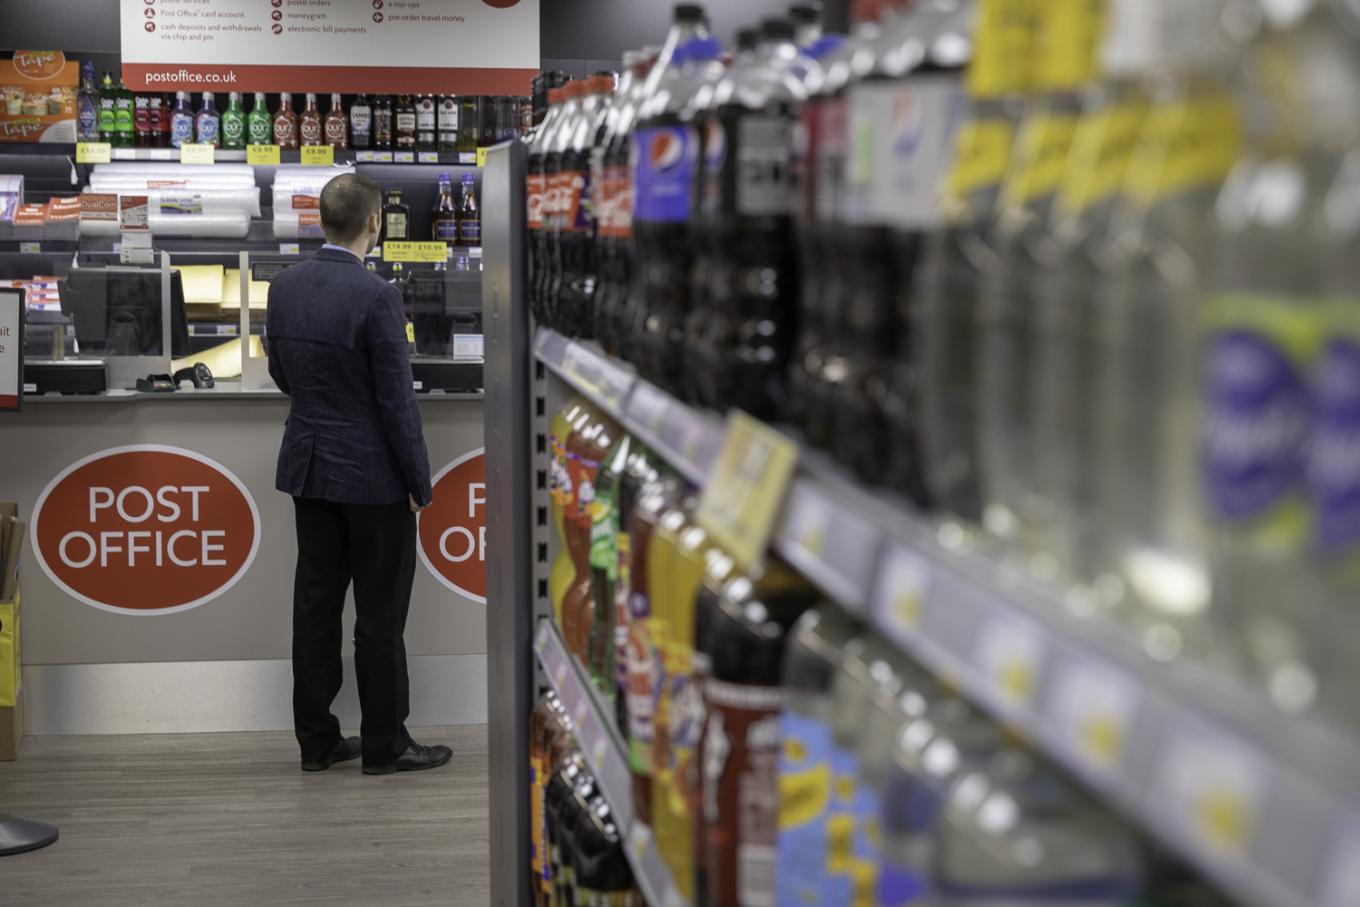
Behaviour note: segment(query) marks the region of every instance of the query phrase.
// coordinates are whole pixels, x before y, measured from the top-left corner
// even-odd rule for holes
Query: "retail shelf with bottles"
[[[334,162],[341,163],[437,164],[447,166],[477,167],[485,155],[485,148],[481,153],[423,150],[335,149]],[[39,156],[76,158],[75,143],[49,143],[0,143],[0,156]],[[116,147],[109,150],[113,161],[135,161],[178,162],[180,158],[179,150],[171,147]],[[214,153],[214,161],[224,163],[242,163],[247,161],[247,150],[217,148]],[[280,164],[296,164],[301,162],[301,149],[280,149]]]
[[[557,627],[547,619],[539,621],[534,644],[535,654],[549,683],[559,696],[572,723],[577,743],[612,811],[625,843],[625,851],[637,882],[650,907],[688,907],[667,867],[647,826],[634,821],[630,774],[623,744],[607,708],[568,651]]]
[[[1335,907],[1360,903],[1360,745],[1339,733],[1278,711],[1232,678],[1196,664],[1155,662],[1116,624],[1084,608],[1079,592],[1029,577],[963,526],[926,517],[889,492],[865,486],[817,451],[803,450],[773,535],[772,548],[835,601],[979,703],[1218,884],[1238,902],[1259,907]],[[723,423],[712,413],[696,410],[653,386],[597,348],[540,328],[533,346],[537,360],[647,444],[690,481],[704,486],[723,441]]]

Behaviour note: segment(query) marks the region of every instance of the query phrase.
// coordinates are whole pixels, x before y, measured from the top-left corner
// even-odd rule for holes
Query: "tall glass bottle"
[[[438,189],[432,215],[431,240],[451,244],[457,243],[458,233],[458,210],[454,199],[451,178],[448,173],[440,173],[438,183]]]
[[[410,239],[410,208],[403,200],[402,192],[398,189],[389,189],[386,193],[386,201],[383,207],[383,230],[381,241],[406,241]]]
[[[417,116],[415,104],[411,95],[398,95],[393,110],[393,150],[408,151],[415,151],[417,143]]]
[[[565,97],[562,87],[553,87],[549,89],[549,108],[544,118],[537,128],[527,154],[526,177],[526,224],[528,232],[529,299],[531,311],[539,325],[547,326],[546,295],[546,279],[548,268],[547,230],[549,229],[550,203],[545,165],[547,150],[554,142],[557,131],[561,128]]]
[[[331,93],[330,107],[323,121],[323,129],[324,143],[338,150],[349,149],[348,121],[343,105],[341,93]]]
[[[1037,546],[1036,526],[1052,518],[1033,493],[1034,452],[1029,449],[1027,430],[1032,418],[1034,363],[1034,279],[1054,261],[1051,212],[1080,116],[1082,94],[1095,76],[1095,53],[1103,19],[1101,0],[1054,0],[1036,5],[1034,92],[1027,106],[1000,196],[996,234],[997,266],[984,276],[979,357],[978,415],[984,499],[984,525],[992,535],[1031,554]]]
[[[194,141],[195,127],[194,115],[190,105],[189,92],[177,92],[175,104],[170,116],[171,136],[171,146],[177,148]]]
[[[476,195],[475,176],[469,172],[462,175],[461,197],[457,217],[457,242],[461,247],[477,247],[481,245],[481,225],[480,210]]]
[[[146,93],[137,93],[134,97],[134,142],[136,147],[150,147],[151,141],[150,104],[152,95]]]
[[[416,117],[416,149],[422,151],[434,151],[437,146],[437,112],[435,99],[430,95],[420,95],[415,99]]]
[[[465,155],[475,155],[480,137],[479,132],[479,123],[480,109],[479,98],[474,95],[464,95],[459,98],[460,109],[458,119],[458,130],[456,144],[456,149],[461,158]]]
[[[272,144],[274,140],[272,119],[269,112],[265,94],[261,92],[255,92],[252,108],[247,118],[247,135],[249,144],[262,145]]]
[[[1248,665],[1264,690],[1279,707],[1296,712],[1317,704],[1320,662],[1339,651],[1330,638],[1355,627],[1343,611],[1327,613],[1322,575],[1307,549],[1355,529],[1337,517],[1334,503],[1355,495],[1336,479],[1336,467],[1349,459],[1337,449],[1337,386],[1353,382],[1353,362],[1327,345],[1326,264],[1335,229],[1347,220],[1336,192],[1347,154],[1360,143],[1360,9],[1318,0],[1294,4],[1265,4],[1265,24],[1247,53],[1246,142],[1244,155],[1227,180],[1216,205],[1213,270],[1200,314],[1205,336],[1199,375],[1203,388],[1201,452],[1203,495],[1210,519],[1216,623],[1239,634]],[[1309,445],[1318,443],[1319,413],[1327,446],[1313,464],[1327,494],[1309,497]],[[1356,719],[1352,684],[1341,682],[1327,697]]]
[[[298,117],[298,131],[300,144],[304,146],[318,146],[323,144],[325,138],[322,115],[317,107],[317,97],[315,93],[307,93],[305,97],[305,107]]]
[[[242,104],[241,93],[231,92],[229,96],[229,106],[222,114],[221,121],[221,141],[223,149],[244,149],[246,142],[246,117]]]
[[[1241,51],[1222,25],[1230,0],[1216,0],[1191,7],[1169,3],[1158,18],[1158,66],[1149,80],[1150,107],[1135,148],[1108,240],[1098,254],[1109,263],[1109,278],[1096,287],[1092,419],[1095,430],[1095,564],[1100,601],[1130,623],[1144,648],[1155,658],[1169,659],[1188,651],[1221,661],[1231,660],[1234,648],[1216,639],[1207,616],[1212,592],[1201,500],[1199,454],[1200,303],[1212,247],[1210,227],[1216,197],[1240,150],[1239,109],[1225,82]]]
[[[201,106],[195,117],[195,139],[200,144],[209,144],[218,147],[221,143],[221,118],[215,107],[215,98],[211,92],[203,93]]]
[[[134,97],[121,78],[115,90],[114,123],[114,144],[119,147],[134,147]]]
[[[87,60],[81,64],[81,84],[77,98],[77,140],[83,142],[99,142],[99,94],[95,82],[95,73],[93,61]]]
[[[285,149],[297,149],[299,145],[299,126],[298,117],[292,107],[292,95],[284,92],[280,97],[280,106],[273,119],[273,125],[274,143]]]
[[[1032,54],[1032,0],[979,0],[972,60],[965,80],[970,102],[956,137],[952,171],[944,182],[941,207],[942,226],[927,237],[914,291],[913,317],[919,322],[912,332],[913,385],[920,402],[920,445],[922,473],[927,494],[937,508],[971,523],[981,519],[977,422],[977,339],[981,276],[997,263],[992,239],[996,204],[1012,148]]]
[[[97,123],[99,135],[99,141],[114,144],[116,140],[116,92],[110,73],[105,72],[102,77],[98,101]]]
[[[442,153],[449,154],[456,153],[457,149],[460,114],[460,99],[452,95],[444,95],[439,98],[437,113],[438,150]]]
[[[352,146],[357,149],[369,149],[373,144],[373,109],[368,94],[360,93],[355,98],[351,105],[349,115],[350,137]]]
[[[375,99],[373,107],[373,148],[380,150],[387,150],[391,148],[393,143],[393,110],[391,97],[387,95],[381,95]]]
[[[153,147],[168,148],[170,139],[172,102],[169,96],[161,93],[157,93],[151,96],[149,116],[150,117],[151,141]]]

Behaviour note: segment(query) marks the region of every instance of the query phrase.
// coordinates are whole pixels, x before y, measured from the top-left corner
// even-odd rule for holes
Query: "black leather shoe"
[[[442,745],[426,746],[412,741],[407,750],[392,763],[384,765],[363,765],[363,774],[378,775],[400,772],[428,770],[442,766],[450,761],[452,754],[451,748]]]
[[[317,772],[326,770],[333,764],[358,758],[361,754],[361,738],[356,736],[342,739],[326,756],[318,760],[303,759],[301,765],[303,771],[310,772]]]

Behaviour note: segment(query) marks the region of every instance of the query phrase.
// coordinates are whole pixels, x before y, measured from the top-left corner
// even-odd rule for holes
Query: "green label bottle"
[[[243,108],[240,94],[232,91],[229,96],[229,104],[227,109],[223,112],[221,120],[221,141],[223,149],[244,149],[246,141],[246,116]]]
[[[120,78],[115,94],[115,139],[114,144],[120,147],[132,147],[134,143],[134,101],[132,93]]]
[[[116,93],[110,74],[106,72],[103,76],[99,93],[97,121],[100,141],[111,144],[115,141],[116,123],[115,109],[116,105]]]
[[[249,144],[262,145],[272,144],[273,138],[273,123],[267,106],[265,94],[257,91],[254,96],[253,108],[248,115],[246,129]]]

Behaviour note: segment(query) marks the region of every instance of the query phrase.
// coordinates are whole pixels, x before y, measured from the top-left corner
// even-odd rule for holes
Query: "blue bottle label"
[[[786,710],[780,718],[781,744],[778,783],[780,798],[779,827],[777,845],[776,904],[780,907],[811,907],[824,903],[823,890],[827,873],[828,823],[833,792],[833,779],[830,755],[832,738],[831,729],[825,722]]]
[[[194,124],[193,120],[188,114],[177,113],[172,116],[171,131],[171,145],[179,148],[183,143],[193,143]]]
[[[78,104],[78,138],[82,141],[98,141],[99,133],[98,111],[94,103],[88,99],[82,97]]]
[[[666,126],[641,129],[636,134],[633,147],[634,167],[635,216],[639,221],[657,223],[686,223],[691,217],[693,188],[698,143],[694,128]]]
[[[198,139],[199,143],[208,144],[214,143],[218,139],[219,133],[219,121],[217,117],[209,116],[199,117],[197,124]]]
[[[1315,513],[1315,540],[1324,555],[1335,556],[1360,550],[1360,337],[1334,337],[1325,345],[1316,382],[1316,424],[1309,465],[1309,477]]]
[[[1205,391],[1203,470],[1209,501],[1216,516],[1226,523],[1240,525],[1255,523],[1276,543],[1298,543],[1306,521],[1300,498],[1307,448],[1313,420],[1311,395],[1305,379],[1318,349],[1318,320],[1296,302],[1248,297],[1234,297],[1213,302],[1218,327],[1210,334],[1205,350],[1203,384]]]

